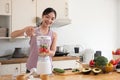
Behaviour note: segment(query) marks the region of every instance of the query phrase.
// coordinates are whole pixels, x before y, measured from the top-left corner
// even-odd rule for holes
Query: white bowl
[[[120,68],[115,70],[118,72],[120,72]]]

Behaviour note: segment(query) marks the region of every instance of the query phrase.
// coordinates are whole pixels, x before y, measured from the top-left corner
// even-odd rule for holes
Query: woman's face
[[[43,15],[42,18],[42,25],[49,27],[50,26],[54,23],[55,19],[55,15],[54,12],[52,12],[46,15]]]

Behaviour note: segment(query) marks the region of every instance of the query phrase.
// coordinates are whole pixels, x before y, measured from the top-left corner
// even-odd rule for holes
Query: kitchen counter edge
[[[0,63],[3,64],[13,64],[22,63],[26,63],[26,62],[28,58],[11,58],[13,59],[4,60],[0,60]],[[60,57],[53,57],[52,60],[55,61],[70,60],[79,60],[79,57],[73,56],[64,56]]]

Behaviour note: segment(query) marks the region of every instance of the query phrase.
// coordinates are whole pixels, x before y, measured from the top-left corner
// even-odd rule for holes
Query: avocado
[[[100,73],[102,70],[99,68],[93,68],[92,71],[95,75]]]
[[[83,68],[82,71],[83,74],[89,74],[91,72],[91,68]]]

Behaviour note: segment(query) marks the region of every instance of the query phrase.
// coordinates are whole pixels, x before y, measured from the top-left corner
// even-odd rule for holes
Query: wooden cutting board
[[[67,70],[63,73],[53,72],[55,75],[59,75],[63,76],[74,75],[81,74],[81,72],[72,72],[72,70]]]

